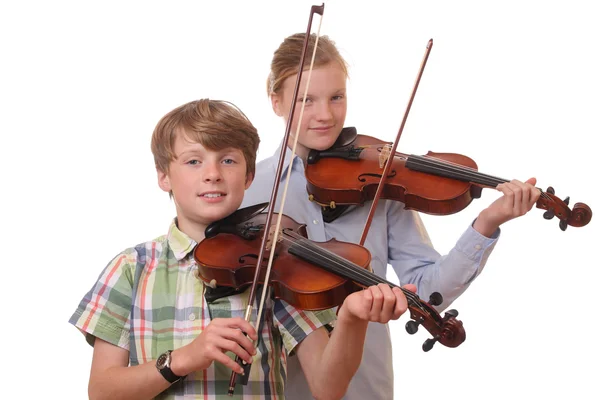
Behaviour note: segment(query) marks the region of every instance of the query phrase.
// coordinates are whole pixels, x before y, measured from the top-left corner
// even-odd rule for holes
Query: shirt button
[[[481,245],[477,244],[476,246],[475,244],[475,249],[478,250],[482,249],[481,248]]]
[[[318,223],[318,221],[317,220],[313,220],[313,224],[317,225]]]
[[[189,316],[189,320],[191,321],[195,320],[196,317],[194,313],[191,313]]]

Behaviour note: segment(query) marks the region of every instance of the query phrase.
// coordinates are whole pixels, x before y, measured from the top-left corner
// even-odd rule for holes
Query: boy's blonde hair
[[[285,80],[289,77],[297,74],[303,47],[305,33],[299,33],[286,37],[275,52],[271,64],[271,70],[267,82],[267,95],[277,94],[281,88]],[[348,77],[348,68],[345,60],[338,51],[334,41],[324,35],[319,37],[314,64],[314,68],[322,67],[336,61]],[[309,67],[317,36],[313,33],[309,37],[305,60],[303,68],[305,69]]]
[[[170,162],[177,158],[173,148],[178,134],[184,134],[191,142],[199,143],[207,149],[216,151],[228,148],[233,148],[241,150],[245,159],[247,168],[246,173],[254,177],[255,171],[256,155],[260,139],[256,129],[245,115],[233,104],[225,101],[202,99],[187,103],[173,110],[161,118],[152,134],[151,148],[157,170],[168,174]]]

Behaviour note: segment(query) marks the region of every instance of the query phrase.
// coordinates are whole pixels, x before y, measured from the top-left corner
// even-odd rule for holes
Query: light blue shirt
[[[481,272],[500,234],[500,229],[489,239],[469,226],[449,253],[443,257],[434,249],[418,212],[403,209],[403,203],[380,199],[364,245],[370,251],[372,258],[371,267],[376,274],[385,278],[388,264],[393,268],[401,284],[413,283],[417,286],[419,296],[427,302],[431,293],[436,291],[442,294],[444,301],[437,309],[443,310],[467,289],[469,285]],[[334,238],[340,241],[359,243],[372,202],[348,210],[331,223],[324,223],[320,206],[308,199],[303,162],[295,156],[283,212],[297,222],[306,224],[309,238],[315,242],[327,241]],[[388,324],[369,323],[362,361],[344,399],[351,400],[388,400],[393,398],[392,348]],[[281,147],[273,155],[257,164],[255,179],[246,193],[241,208],[270,200]],[[285,390],[287,400],[304,400],[312,397],[297,357],[289,357],[288,362],[288,376]],[[279,211],[292,150],[286,147],[286,156],[275,211]]]

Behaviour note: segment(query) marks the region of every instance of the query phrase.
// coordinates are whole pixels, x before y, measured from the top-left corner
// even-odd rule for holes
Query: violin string
[[[409,156],[397,152],[394,157],[404,157],[408,159],[410,157],[412,161],[422,165],[429,165],[432,170],[445,171],[452,171],[456,172],[458,176],[472,182],[481,183],[491,187],[496,187],[498,184],[510,182],[507,180],[482,173],[473,168],[445,160],[439,159],[432,157],[413,155]],[[545,199],[550,201],[555,202],[546,192],[539,188],[536,188],[541,192],[540,196]],[[362,145],[364,146],[357,146],[364,149],[369,148],[380,148],[382,145]],[[431,167],[438,164],[439,168]]]
[[[308,92],[310,81],[319,40],[321,27],[323,18],[319,18],[319,24],[317,30],[316,37],[305,87],[304,93],[302,99],[301,107],[292,149],[283,193],[280,202],[280,209],[279,211],[273,239],[273,243],[277,243],[278,234],[280,229],[287,192],[289,185],[291,172],[296,152],[297,143],[306,102],[306,96]],[[269,256],[269,261],[265,277],[265,284],[263,288],[259,305],[259,309],[257,313],[257,329],[260,320],[264,305],[265,298],[272,266],[272,262],[275,252],[275,245],[273,245]],[[292,99],[292,107],[294,104],[295,99]],[[268,234],[265,230],[264,234]],[[285,147],[281,149],[284,151]]]
[[[434,171],[442,171],[453,172],[458,177],[477,183],[481,183],[489,186],[496,187],[498,184],[510,182],[507,180],[482,173],[472,168],[451,162],[431,157],[419,156],[413,155],[409,157],[418,164],[425,166]],[[552,200],[545,192],[538,188],[540,191],[542,197],[548,200]]]
[[[321,247],[300,236],[294,244],[305,249],[308,255],[313,255],[318,256],[322,259],[329,261],[328,269],[332,272],[366,286],[371,286],[380,283],[384,283],[391,287],[398,287],[405,295],[410,305],[420,309],[424,312],[428,312],[422,306],[417,295],[410,291],[392,283],[361,267]],[[310,260],[318,263],[319,259],[308,256]]]
[[[320,256],[331,263],[333,268],[345,277],[356,280],[360,283],[370,285],[381,283],[387,284],[391,287],[397,287],[401,289],[409,301],[420,308],[422,308],[417,295],[410,291],[392,283],[374,274],[334,253],[315,244],[309,240],[294,232],[288,231],[281,237],[291,242],[295,245],[304,249],[309,253]],[[286,238],[285,235],[286,234],[294,238],[295,240]]]

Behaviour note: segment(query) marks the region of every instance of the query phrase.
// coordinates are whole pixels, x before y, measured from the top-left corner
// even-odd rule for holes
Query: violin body
[[[306,169],[307,189],[313,200],[322,205],[330,206],[332,201],[337,205],[360,204],[373,199],[382,176],[382,168],[380,164],[382,149],[386,142],[367,135],[358,135],[352,145],[353,149],[362,148],[357,158],[344,157],[342,152],[349,154],[352,150],[347,147],[338,150],[339,157],[320,155],[320,162],[309,163]],[[393,160],[391,170],[384,182],[381,198],[403,202],[406,209],[412,209],[435,215],[447,215],[463,210],[476,198],[480,198],[482,188],[471,183],[410,169],[405,166],[409,156],[397,153]],[[428,152],[425,157],[432,157],[476,170],[478,165],[471,159],[461,154]]]
[[[478,172],[477,164],[470,158],[461,154],[428,152],[425,156],[408,155],[397,152],[391,155],[389,143],[367,135],[358,135],[355,128],[344,128],[335,144],[329,150],[319,151],[313,150],[309,153],[305,170],[309,198],[322,206],[334,208],[338,205],[360,205],[374,199],[379,184],[383,185],[380,198],[404,202],[405,208],[434,215],[449,215],[463,210],[475,199],[480,197],[483,188],[494,188],[507,180]],[[592,214],[590,207],[583,203],[575,203],[572,210],[568,207],[569,198],[562,200],[554,195],[554,189],[550,188],[542,192],[535,207],[546,210],[544,217],[550,219],[557,217],[560,221],[560,229],[565,230],[568,225],[579,227],[586,225],[591,220]],[[382,181],[382,176],[388,158],[392,164],[387,175]]]
[[[290,253],[290,247],[295,246],[297,235],[307,238],[305,226],[298,223],[288,216],[283,215],[281,224],[283,239],[278,241],[272,267],[270,281],[275,297],[283,300],[299,309],[316,311],[340,306],[349,294],[362,288],[349,279],[341,277],[309,262],[301,259]],[[231,231],[232,227],[225,228],[230,232],[220,233],[199,243],[193,253],[199,269],[199,278],[209,286],[224,286],[242,289],[250,285],[254,278],[259,250],[264,230],[265,214],[258,214],[249,220],[235,226],[236,232]],[[333,240],[321,242],[319,246],[364,268],[369,268],[371,257],[369,251],[360,245]],[[263,284],[268,260],[266,256],[262,263],[259,283]],[[293,233],[295,237],[289,236]]]

